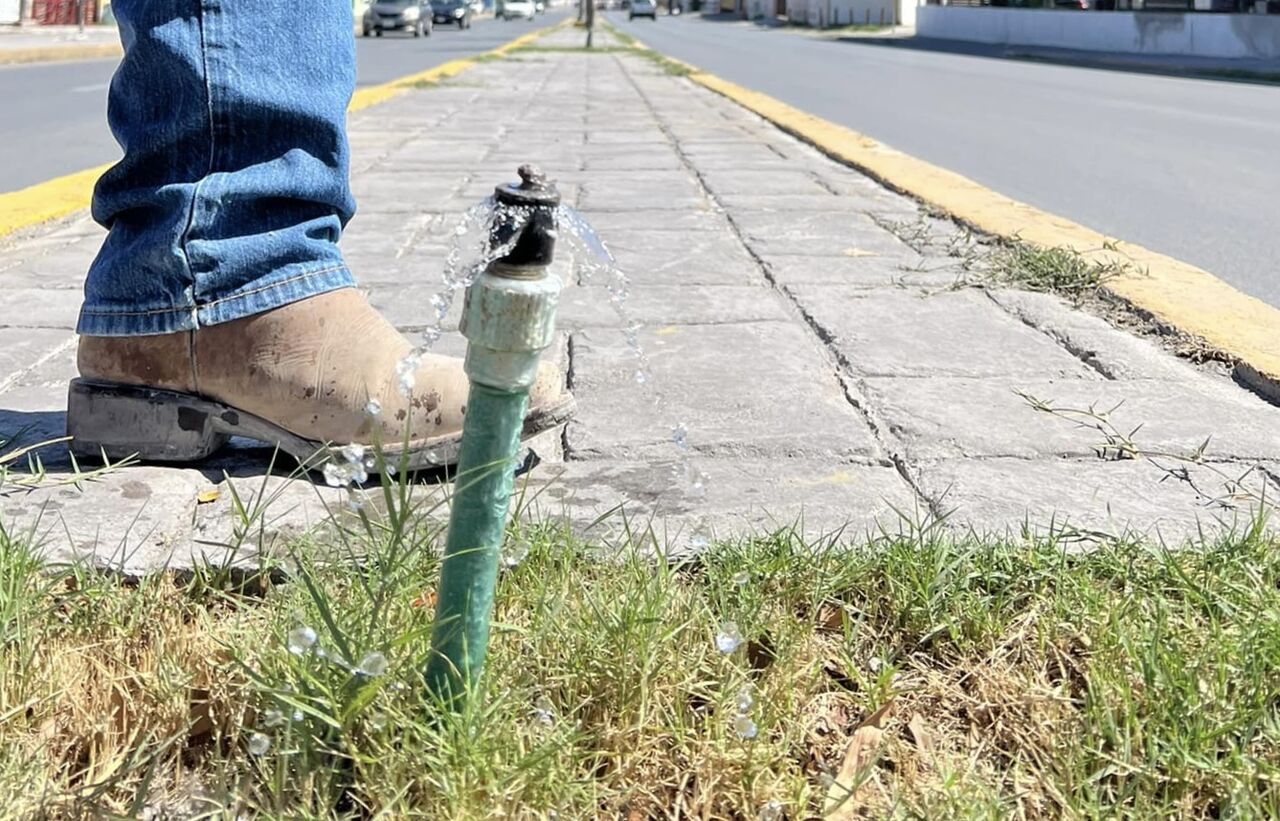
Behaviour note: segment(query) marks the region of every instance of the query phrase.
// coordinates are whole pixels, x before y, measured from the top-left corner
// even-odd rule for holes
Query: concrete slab
[[[572,462],[540,466],[528,480],[529,516],[560,516],[591,540],[609,542],[630,531],[642,544],[648,531],[657,550],[677,555],[698,551],[712,538],[771,534],[781,530],[798,533],[816,546],[834,543],[858,542],[903,529],[902,517],[926,516],[914,493],[892,467],[857,465],[818,459],[755,460],[697,458],[684,463],[669,460]],[[704,478],[703,492],[694,492],[684,478],[692,470]]]
[[[896,237],[873,222],[863,214],[812,212],[767,213],[744,211],[730,214],[750,246],[759,253],[815,255],[820,256],[854,256],[870,253],[884,255],[899,255],[911,250]]]
[[[813,174],[790,167],[786,160],[779,157],[774,168],[769,170],[759,168],[744,172],[737,169],[707,169],[702,172],[702,179],[715,195],[729,194],[818,195],[832,193],[820,184]]]
[[[914,461],[968,457],[980,458],[1005,457],[1052,459],[1063,457],[1091,457],[1107,440],[1090,419],[1078,415],[1063,419],[1034,409],[1020,392],[1060,408],[1106,412],[1117,430],[1135,440],[1144,452],[1191,455],[1208,440],[1204,455],[1211,459],[1256,461],[1280,459],[1280,410],[1239,389],[1230,393],[1150,380],[1119,382],[1106,380],[1011,378],[934,378],[923,379],[867,379],[861,385],[870,408],[892,436],[899,451]]]
[[[673,444],[672,427],[686,425],[689,448],[695,453],[728,457],[816,457],[871,461],[881,457],[868,425],[844,398],[831,367],[812,338],[794,323],[762,322],[740,324],[644,328],[637,336],[650,364],[646,384],[636,384],[636,355],[615,332],[591,330],[572,335],[572,384],[580,409],[566,431],[567,459],[669,459],[678,448]]]
[[[1097,380],[1103,377],[1047,337],[1008,315],[978,291],[969,289],[934,292],[808,285],[790,289],[802,307],[856,372],[866,376],[985,376],[1068,377]]]
[[[988,292],[993,300],[1012,315],[1054,339],[1065,348],[1107,377],[1118,380],[1155,379],[1181,382],[1194,381],[1205,377],[1195,367],[1171,355],[1155,343],[1114,327],[1104,320],[1073,307],[1065,300],[1055,295],[1007,289],[993,289]]]
[[[1014,539],[1056,537],[1065,549],[1082,549],[1101,539],[1144,538],[1179,548],[1202,536],[1211,539],[1233,529],[1244,529],[1254,514],[1247,502],[1228,509],[1196,493],[1190,485],[1178,481],[1146,462],[1112,462],[1064,460],[964,459],[927,465],[913,471],[922,490],[946,514],[949,525],[958,531],[1010,537]],[[1197,477],[1207,489],[1213,485],[1205,470]]]
[[[620,267],[635,285],[739,285],[762,284],[764,280],[756,263],[732,234],[723,232],[622,231],[614,230],[601,235]]]
[[[580,287],[562,295],[557,321],[559,327],[574,329],[601,328],[623,328],[630,322],[662,327],[673,326],[771,321],[786,322],[792,320],[781,298],[772,288],[762,284],[755,286],[705,286],[701,285],[637,286],[632,288],[620,314],[611,301],[608,289],[602,286]]]
[[[75,335],[65,330],[0,327],[0,392],[10,387],[29,370],[57,353],[69,349],[74,343]]]
[[[927,287],[933,289],[947,288],[955,284],[961,273],[950,267],[930,267],[924,257],[909,252],[903,256],[868,254],[851,257],[816,257],[805,255],[762,255],[762,260],[775,282],[784,287],[794,289],[798,286],[815,285],[827,286],[876,287],[906,286],[914,288]]]
[[[621,176],[615,175],[612,179],[588,182],[583,188],[579,201],[582,208],[598,210],[629,211],[636,209],[667,210],[708,210],[711,204],[696,181],[686,174],[677,175],[665,173],[660,177],[655,176],[660,172],[646,172],[642,174]]]

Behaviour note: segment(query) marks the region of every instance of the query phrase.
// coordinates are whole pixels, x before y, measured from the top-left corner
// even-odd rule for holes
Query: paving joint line
[[[870,410],[851,389],[842,371],[844,359],[829,343],[833,337],[826,329],[811,322],[807,313],[790,292],[778,283],[766,262],[745,242],[741,229],[731,212],[726,209],[708,185],[704,177],[687,155],[663,118],[659,116],[647,94],[635,81],[631,74],[623,68],[623,74],[654,117],[658,126],[685,168],[696,179],[704,194],[726,218],[736,241],[752,260],[774,294],[779,297],[784,305],[818,340],[819,346],[832,366],[832,374],[846,401],[867,425],[880,454],[876,461],[879,465],[895,467],[918,501],[931,511],[935,509],[934,501],[921,492],[916,483],[903,474],[897,455],[881,435],[880,426]],[[621,56],[614,55],[621,68]]]
[[[1037,325],[1029,318],[1015,311],[1011,311],[994,298],[989,287],[980,286],[970,286],[980,290],[987,301],[1003,314],[1020,323],[1026,327],[1051,340],[1056,346],[1065,351],[1083,364],[1109,381],[1117,381],[1117,377],[1106,369],[1094,356],[1088,354],[1051,330]]]

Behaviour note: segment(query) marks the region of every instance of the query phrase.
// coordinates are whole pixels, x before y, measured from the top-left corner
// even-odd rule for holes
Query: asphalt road
[[[11,191],[118,159],[121,154],[107,127],[105,118],[107,89],[116,63],[115,59],[77,62],[0,66],[0,148],[0,192]],[[357,63],[358,85],[375,85],[455,59],[490,50],[526,32],[556,22],[569,12],[559,8],[539,17],[535,22],[477,20],[467,32],[442,26],[425,40],[390,32],[382,38],[357,38]]]
[[[1204,268],[1246,292],[1280,307],[1280,87],[1214,80],[1179,78],[1019,61],[856,42],[827,40],[730,21],[660,17],[656,23],[610,14],[610,21],[655,49],[966,176],[1000,192],[1121,239],[1134,242]]]

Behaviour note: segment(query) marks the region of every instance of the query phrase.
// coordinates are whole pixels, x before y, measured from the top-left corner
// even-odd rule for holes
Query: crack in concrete
[[[846,400],[868,426],[877,448],[887,455],[890,464],[895,467],[915,496],[931,511],[937,510],[934,501],[922,493],[916,482],[907,476],[899,465],[899,457],[882,436],[879,424],[864,399],[853,391],[842,370],[852,370],[845,359],[832,345],[834,336],[811,317],[791,292],[779,283],[768,265],[745,240],[741,226],[736,221],[732,212],[726,208],[707,183],[704,176],[687,154],[647,95],[628,71],[623,68],[624,75],[656,120],[659,128],[670,144],[683,166],[697,181],[703,193],[718,211],[725,215],[735,239],[745,252],[753,261],[773,293],[781,297],[790,312],[797,314],[804,324],[818,338],[821,348],[835,366],[832,373]]]

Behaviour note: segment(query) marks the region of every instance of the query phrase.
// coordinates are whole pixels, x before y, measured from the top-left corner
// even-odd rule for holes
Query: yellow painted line
[[[99,43],[97,44],[76,44],[37,46],[0,49],[0,65],[11,64],[21,64],[39,62],[58,62],[112,58],[122,56],[123,50],[119,43]]]
[[[50,180],[16,191],[0,194],[0,237],[28,227],[72,213],[88,206],[93,186],[102,173],[112,166],[107,164]]]
[[[109,164],[67,175],[19,190],[0,194],[0,237],[79,211],[89,206],[94,185],[103,172],[110,168]],[[354,93],[348,111],[353,112],[368,108],[405,93],[420,83],[443,80],[455,76],[476,63],[522,47],[571,21],[563,21],[525,34],[476,57],[453,60],[427,70],[402,77],[380,85],[361,88]]]
[[[1280,310],[1245,294],[1200,268],[1138,245],[1112,238],[1077,223],[999,194],[965,177],[903,153],[866,136],[694,68],[688,79],[724,96],[843,163],[862,171],[890,187],[932,205],[962,222],[992,234],[1045,247],[1068,247],[1098,262],[1123,261],[1131,264],[1131,273],[1106,282],[1105,289],[1160,322],[1194,336],[1236,360],[1239,375],[1269,397],[1280,398]]]

